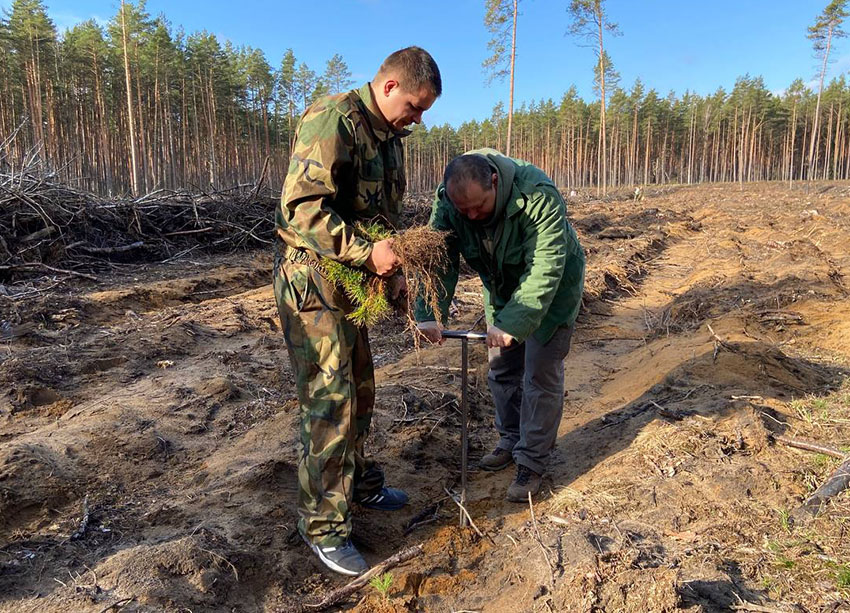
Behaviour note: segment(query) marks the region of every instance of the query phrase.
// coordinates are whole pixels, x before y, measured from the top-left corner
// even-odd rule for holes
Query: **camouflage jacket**
[[[289,247],[305,249],[314,256],[322,256],[360,267],[371,253],[372,243],[355,235],[353,224],[360,220],[378,220],[393,226],[397,224],[406,183],[401,139],[409,131],[396,131],[387,123],[376,106],[368,83],[357,90],[320,99],[307,110],[300,120],[280,203],[276,213],[277,234]]]

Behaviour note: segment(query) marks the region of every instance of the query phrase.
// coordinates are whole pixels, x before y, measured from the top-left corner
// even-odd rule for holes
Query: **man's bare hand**
[[[492,325],[488,325],[487,334],[487,344],[488,348],[494,348],[499,347],[499,348],[511,346],[515,339],[511,335]]]
[[[417,331],[430,342],[434,344],[442,345],[444,340],[442,336],[442,332],[443,328],[442,325],[435,321],[425,321],[417,324]]]
[[[374,243],[372,251],[366,261],[365,266],[374,273],[380,276],[389,276],[393,274],[400,264],[399,260],[392,248],[393,242],[392,238],[379,241]]]

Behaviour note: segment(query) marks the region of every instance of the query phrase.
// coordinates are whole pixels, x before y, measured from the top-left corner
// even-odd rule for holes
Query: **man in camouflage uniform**
[[[401,508],[408,501],[405,492],[384,486],[384,475],[378,466],[364,455],[364,443],[370,424],[375,395],[374,372],[366,329],[345,318],[354,309],[343,293],[325,278],[319,259],[324,257],[389,278],[400,264],[392,249],[392,239],[373,242],[355,235],[355,222],[375,220],[395,227],[401,210],[405,181],[401,138],[410,133],[404,127],[418,122],[441,93],[441,77],[434,59],[420,47],[408,47],[389,55],[372,81],[355,90],[317,100],[305,113],[300,122],[276,220],[277,235],[274,270],[275,297],[296,382],[301,409],[301,456],[298,468],[299,494],[299,532],[324,564],[336,572],[354,576],[368,570],[368,565],[350,541],[352,501],[368,507],[389,510]]]

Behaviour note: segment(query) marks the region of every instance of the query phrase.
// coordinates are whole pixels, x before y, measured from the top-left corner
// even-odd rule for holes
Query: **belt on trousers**
[[[325,278],[326,273],[324,268],[318,260],[305,251],[301,249],[294,248],[281,241],[279,244],[282,257],[292,262],[307,265],[314,269]]]

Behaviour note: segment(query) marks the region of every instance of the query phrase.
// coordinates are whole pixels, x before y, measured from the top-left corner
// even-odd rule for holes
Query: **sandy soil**
[[[383,462],[391,483],[407,489],[410,507],[392,514],[358,509],[354,539],[372,564],[410,545],[422,543],[425,553],[396,570],[386,596],[369,586],[344,603],[355,611],[789,611],[850,611],[850,495],[834,496],[814,518],[798,510],[803,500],[828,478],[842,460],[778,444],[777,433],[850,451],[850,186],[757,184],[667,188],[648,192],[644,200],[571,197],[570,216],[589,255],[586,297],[567,367],[565,413],[544,493],[531,508],[502,498],[514,471],[470,474],[468,509],[482,536],[458,526],[458,511],[445,492],[459,488],[459,347],[450,343],[416,353],[401,321],[371,330],[379,391],[369,450]],[[3,304],[0,356],[0,611],[298,611],[347,581],[324,571],[294,532],[297,407],[270,284],[270,256],[256,253],[122,269],[98,282],[35,293],[26,304]],[[495,443],[484,350],[472,347],[470,456],[473,463]],[[452,328],[470,327],[483,314],[478,281],[468,278],[460,284]]]

